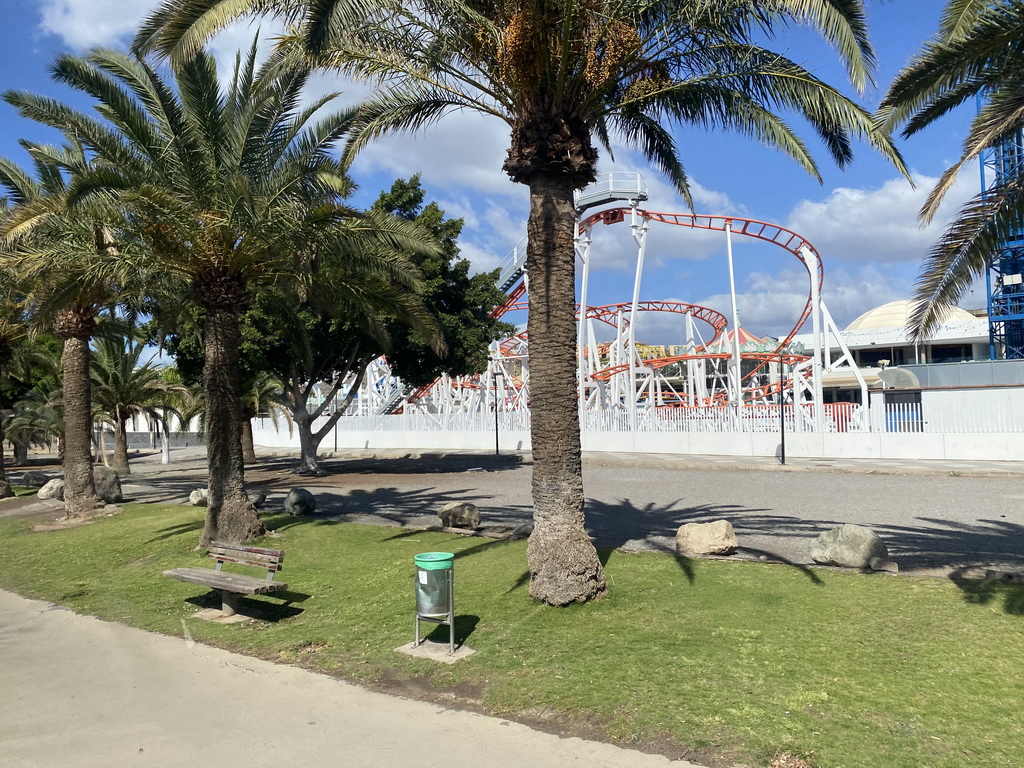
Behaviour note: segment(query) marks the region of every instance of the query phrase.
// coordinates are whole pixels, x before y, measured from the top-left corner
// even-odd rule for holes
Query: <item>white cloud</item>
[[[96,46],[111,46],[123,41],[133,35],[138,24],[157,4],[157,0],[40,0],[40,28],[43,32],[58,36],[70,47],[80,49]]]
[[[946,221],[951,218],[962,203],[977,191],[977,182],[970,179],[970,174],[965,173],[948,195],[933,222],[925,228],[918,225],[917,213],[937,179],[921,176],[915,176],[916,189],[902,178],[888,180],[877,188],[868,190],[844,188],[837,188],[823,201],[804,200],[796,205],[789,216],[786,226],[810,240],[821,255],[826,265],[839,261],[856,264],[907,262],[919,262],[939,237]]]
[[[387,137],[365,148],[355,160],[353,168],[357,177],[379,172],[405,177],[420,171],[425,186],[441,191],[456,190],[484,195],[493,195],[524,199],[525,187],[512,182],[502,170],[509,139],[507,126],[501,121],[475,113],[463,112],[442,118],[436,125],[414,134],[399,134]]]

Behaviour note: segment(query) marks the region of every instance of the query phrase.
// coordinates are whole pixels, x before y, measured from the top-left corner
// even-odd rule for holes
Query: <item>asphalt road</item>
[[[882,536],[901,571],[946,573],[964,567],[1024,568],[1024,477],[966,477],[943,474],[882,474],[876,469],[857,472],[803,471],[766,471],[760,466],[703,469],[664,457],[588,457],[584,472],[587,525],[599,547],[674,551],[674,532],[683,523],[727,519],[734,525],[743,556],[809,564],[809,541],[825,529],[847,522],[868,526]],[[436,511],[448,501],[472,501],[480,507],[484,525],[518,525],[531,519],[530,464],[521,458],[465,455],[441,458],[402,458],[352,457],[325,461],[328,477],[300,477],[291,472],[295,462],[289,457],[268,458],[246,471],[250,485],[269,491],[268,506],[280,505],[290,487],[306,487],[318,496],[318,515],[359,522],[393,525],[437,524]],[[135,473],[125,485],[127,495],[181,502],[191,489],[204,485],[204,464],[196,460],[163,466],[151,458],[137,463]]]

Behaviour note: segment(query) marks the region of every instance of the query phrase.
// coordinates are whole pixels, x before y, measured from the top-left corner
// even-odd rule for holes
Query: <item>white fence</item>
[[[797,457],[900,458],[935,458],[977,460],[1014,459],[1024,454],[1024,387],[999,390],[972,390],[922,391],[920,403],[884,403],[884,392],[872,392],[870,409],[850,404],[825,405],[822,431],[816,431],[813,407],[808,404],[777,406],[744,407],[737,413],[733,407],[655,409],[638,413],[635,428],[631,428],[629,413],[615,409],[583,415],[582,440],[585,451],[597,451],[754,456],[778,455],[784,432],[787,455]],[[360,449],[403,450],[496,450],[508,452],[530,450],[530,413],[481,411],[470,413],[345,416],[320,444],[320,451]],[[259,445],[297,450],[299,437],[283,423],[279,432],[268,419],[254,421],[254,438]]]

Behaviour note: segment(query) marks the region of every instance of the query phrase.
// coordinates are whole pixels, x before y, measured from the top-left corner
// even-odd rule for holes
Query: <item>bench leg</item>
[[[238,607],[237,602],[238,598],[238,594],[224,590],[220,590],[222,605],[222,612],[224,616],[234,616],[237,612]]]

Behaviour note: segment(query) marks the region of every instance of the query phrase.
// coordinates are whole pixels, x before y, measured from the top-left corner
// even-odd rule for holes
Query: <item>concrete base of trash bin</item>
[[[457,650],[451,652],[448,643],[423,640],[419,644],[412,642],[394,649],[397,652],[419,658],[423,658],[447,664],[453,664],[457,661],[475,654],[476,650],[462,644]]]

